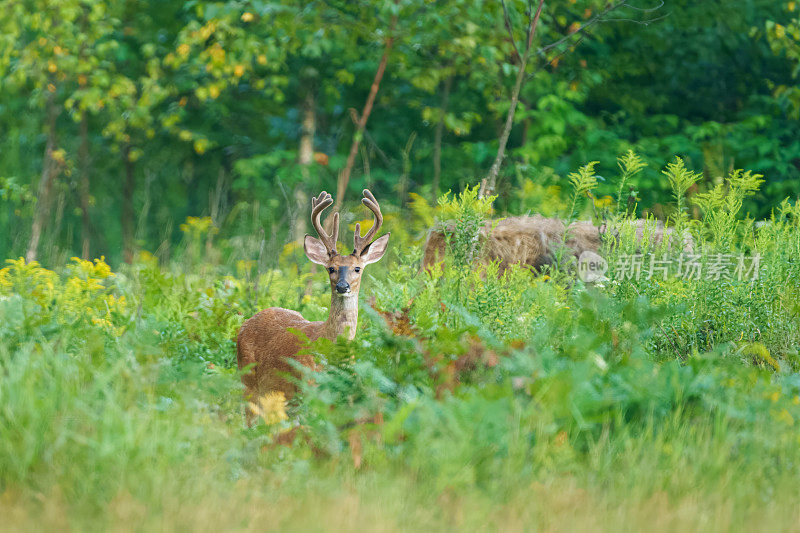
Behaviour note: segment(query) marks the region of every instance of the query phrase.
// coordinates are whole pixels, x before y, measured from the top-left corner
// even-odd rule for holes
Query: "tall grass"
[[[162,264],[148,253],[116,273],[103,261],[71,261],[55,271],[14,259],[0,275],[0,529],[169,530],[491,530],[770,530],[795,528],[800,517],[796,501],[800,464],[799,295],[800,210],[785,201],[760,230],[738,214],[721,222],[752,188],[743,182],[701,198],[703,219],[695,222],[685,216],[684,183],[676,178],[676,221],[692,233],[699,257],[709,259],[722,250],[762,254],[758,280],[640,279],[589,287],[569,276],[538,277],[526,269],[475,265],[475,234],[491,211],[471,191],[441,200],[439,215],[464,222],[453,227],[444,265],[422,274],[408,223],[388,212],[387,223],[406,227],[393,234],[394,260],[367,268],[359,334],[353,342],[321,341],[311,347],[322,365],[284,416],[266,416],[254,429],[244,426],[233,339],[240,322],[258,309],[276,304],[299,310],[309,319],[323,319],[328,298],[324,281],[293,261],[290,249],[270,269],[239,259],[229,267],[200,262],[198,248],[188,242],[185,262]],[[625,233],[603,251],[609,259],[644,246]],[[597,183],[584,179],[569,205],[573,211]],[[620,165],[626,177],[641,167],[631,154]],[[208,243],[203,231],[188,230],[186,239]],[[419,220],[433,214],[415,199]],[[618,201],[618,220],[633,215]],[[756,178],[738,172],[730,181]],[[264,409],[284,410],[271,399]]]

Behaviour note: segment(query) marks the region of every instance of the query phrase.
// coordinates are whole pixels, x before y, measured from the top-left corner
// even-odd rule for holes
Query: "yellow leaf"
[[[250,12],[246,12],[241,15],[241,20],[244,22],[249,22],[253,20],[254,19],[254,15]]]

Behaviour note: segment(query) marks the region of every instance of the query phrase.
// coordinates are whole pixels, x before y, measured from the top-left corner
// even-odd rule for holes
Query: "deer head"
[[[356,298],[360,288],[360,282],[364,267],[381,259],[386,251],[390,234],[386,234],[372,241],[375,235],[382,225],[383,219],[378,202],[369,190],[364,189],[362,201],[374,214],[375,222],[366,234],[362,236],[360,224],[355,224],[354,249],[351,254],[343,256],[337,252],[336,247],[339,225],[339,213],[333,213],[331,234],[326,233],[320,221],[321,213],[334,202],[331,195],[324,191],[317,197],[312,199],[312,223],[318,234],[319,239],[306,234],[304,242],[305,253],[310,260],[325,267],[328,273],[333,297]]]

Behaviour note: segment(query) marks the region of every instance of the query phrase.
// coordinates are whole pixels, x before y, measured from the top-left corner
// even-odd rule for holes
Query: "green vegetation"
[[[302,393],[289,404],[270,394],[259,401],[260,424],[246,429],[232,341],[241,320],[261,308],[275,305],[298,309],[309,318],[323,318],[328,297],[326,282],[305,263],[298,273],[288,250],[278,268],[258,273],[253,262],[234,265],[195,264],[195,247],[210,227],[201,220],[187,222],[183,260],[164,266],[148,253],[114,273],[103,261],[74,260],[54,271],[18,259],[0,271],[0,377],[0,471],[2,508],[12,529],[44,524],[82,529],[351,529],[370,524],[370,529],[530,528],[675,529],[772,529],[797,524],[796,492],[800,461],[800,367],[799,214],[797,205],[783,203],[760,231],[738,218],[729,233],[718,233],[713,222],[747,194],[752,175],[734,172],[728,194],[704,198],[705,220],[688,221],[700,256],[711,257],[719,250],[752,250],[762,254],[758,280],[638,279],[589,287],[562,271],[541,277],[516,266],[497,277],[497,265],[477,266],[469,260],[476,242],[470,235],[491,208],[491,198],[477,199],[475,189],[447,198],[409,223],[387,216],[388,229],[413,226],[434,214],[459,221],[449,239],[451,252],[442,266],[420,276],[415,269],[419,247],[395,230],[394,259],[370,272],[359,334],[353,342],[320,340],[311,348],[323,366],[302,382]],[[609,256],[636,245],[633,236],[621,234]]]
[[[188,216],[210,216],[222,236],[258,235],[262,227],[277,245],[305,233],[309,197],[326,188],[345,206],[365,187],[405,208],[411,191],[433,202],[442,193],[481,183],[495,160],[526,41],[527,1],[492,2],[392,0],[372,2],[305,2],[152,0],[135,2],[2,0],[0,30],[0,219],[0,257],[24,256],[57,266],[76,254],[86,259],[104,255],[115,265],[145,248],[167,261],[181,237],[179,226]],[[600,169],[613,169],[616,156],[633,148],[649,166],[626,182],[623,201],[662,218],[669,217],[669,188],[657,171],[679,154],[700,177],[697,193],[715,187],[733,168],[747,168],[766,177],[766,183],[744,206],[753,216],[768,217],[770,207],[798,192],[800,143],[797,138],[798,96],[798,2],[791,1],[702,2],[671,0],[660,6],[598,0],[557,0],[542,8],[495,190],[499,211],[518,214],[543,205],[514,195],[528,178],[539,188],[564,187],[568,174],[588,161],[598,160]],[[599,196],[615,195],[617,186],[600,179]],[[369,94],[374,81],[378,90],[368,110]]]
[[[367,2],[0,0],[0,235],[0,405],[0,530],[149,531],[495,530],[768,531],[797,529],[800,468],[800,278],[799,2],[792,1],[617,3],[593,0],[547,1],[535,23],[536,3],[394,0]],[[258,423],[247,428],[234,339],[242,321],[268,306],[286,307],[313,321],[327,317],[329,282],[302,252],[312,194],[334,192],[345,235],[373,218],[355,202],[364,186],[378,197],[391,238],[385,259],[365,269],[358,334],[353,341],[320,339],[309,347],[320,367],[305,373],[291,402],[274,393],[253,400]],[[606,228],[600,253],[609,262],[608,280],[581,282],[570,251],[559,248],[542,272],[475,262],[485,221],[527,213],[593,222]],[[427,230],[442,221],[448,248],[441,265],[419,269]],[[636,235],[637,219],[663,220],[673,238]]]

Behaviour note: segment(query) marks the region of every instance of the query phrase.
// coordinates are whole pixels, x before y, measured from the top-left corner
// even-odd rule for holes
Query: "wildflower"
[[[214,225],[211,217],[199,217],[189,216],[185,223],[181,224],[179,227],[182,232],[196,236],[198,236],[206,232],[210,232],[215,235],[218,231]]]
[[[109,265],[105,261],[105,256],[102,256],[98,259],[94,259],[94,275],[99,278],[104,279],[109,277],[114,276]]]
[[[12,283],[10,279],[9,272],[9,268],[7,267],[0,270],[0,289],[8,290],[12,287]]]
[[[241,15],[241,20],[244,22],[251,22],[254,18],[254,17],[253,13],[247,12],[246,12]]]
[[[258,398],[258,404],[249,401],[249,407],[255,414],[263,419],[268,426],[276,424],[288,418],[286,411],[286,400],[283,392],[269,392]]]

